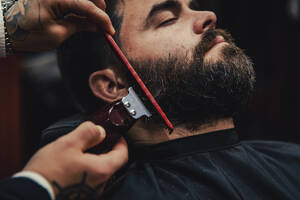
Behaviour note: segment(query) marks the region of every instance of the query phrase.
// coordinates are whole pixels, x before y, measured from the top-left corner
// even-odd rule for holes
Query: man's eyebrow
[[[161,11],[164,10],[175,9],[179,9],[181,8],[181,4],[177,1],[179,0],[168,0],[163,2],[162,2],[158,4],[153,5],[151,11],[149,13],[147,18],[150,17],[151,17],[156,14],[156,13]]]
[[[173,9],[177,11],[180,11],[181,7],[181,4],[177,1],[179,0],[166,0],[166,1],[153,5],[146,19],[146,21],[145,26],[147,27],[151,18],[152,17],[156,14],[162,11],[167,10],[171,10]]]

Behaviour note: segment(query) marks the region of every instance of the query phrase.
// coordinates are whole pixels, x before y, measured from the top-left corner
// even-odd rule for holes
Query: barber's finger
[[[93,147],[101,142],[105,139],[105,135],[106,135],[105,131],[102,127],[98,126],[91,122],[84,122],[72,132],[70,133],[70,137],[73,141],[72,143],[79,149],[83,151],[85,151]]]
[[[97,161],[99,165],[99,166],[103,166],[104,169],[109,169],[112,173],[118,170],[119,169],[128,162],[128,146],[126,141],[122,136],[110,152],[103,154],[97,155]]]
[[[106,4],[104,0],[91,0],[96,6],[105,11],[106,9]]]
[[[61,2],[63,1],[58,1],[57,3],[60,7],[61,8],[63,13],[73,13],[77,15],[86,17],[89,19],[93,22],[97,24],[104,30],[111,34],[114,34],[115,32],[110,19],[108,15],[102,10],[93,3],[93,2],[85,0],[70,0],[72,1],[67,1]]]

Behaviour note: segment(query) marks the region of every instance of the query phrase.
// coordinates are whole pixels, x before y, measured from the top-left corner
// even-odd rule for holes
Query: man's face
[[[120,39],[122,47],[143,80],[171,120],[176,124],[186,124],[190,122],[193,125],[218,118],[231,117],[247,100],[254,87],[255,77],[251,61],[232,41],[230,34],[222,30],[215,30],[216,16],[213,12],[202,11],[196,0],[124,0],[119,9],[123,17],[123,23],[120,32]]]
[[[195,0],[124,0],[119,9],[123,16],[123,23],[120,32],[120,37],[123,48],[129,58],[136,60],[155,59],[168,57],[169,55],[184,56],[192,56],[192,51],[199,42],[201,41],[203,33],[209,29],[214,28],[216,23],[216,17],[213,12],[201,11],[201,5]],[[215,47],[214,51],[209,52],[213,56],[219,47]]]

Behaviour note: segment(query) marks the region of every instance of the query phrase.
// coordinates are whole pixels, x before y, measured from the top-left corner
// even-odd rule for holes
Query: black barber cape
[[[131,149],[130,162],[122,174],[121,173],[107,189],[100,200],[203,200],[300,200],[300,146],[295,144],[267,141],[239,141],[238,136],[234,129],[188,137],[167,142],[141,149]],[[45,134],[49,140],[49,136],[64,132],[64,128],[68,131],[77,121],[71,120],[63,123],[54,125],[46,130]]]

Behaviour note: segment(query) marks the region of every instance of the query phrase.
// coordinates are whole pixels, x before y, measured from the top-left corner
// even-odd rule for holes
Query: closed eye
[[[159,25],[158,27],[161,27],[173,24],[178,18],[171,18],[169,19],[164,21],[160,24]]]

